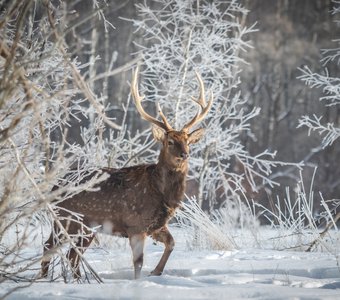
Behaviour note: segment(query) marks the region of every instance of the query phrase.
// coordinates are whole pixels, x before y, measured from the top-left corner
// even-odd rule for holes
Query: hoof
[[[38,274],[37,278],[39,279],[43,279],[48,277],[48,271],[46,272],[47,271],[42,271]]]
[[[153,271],[148,275],[151,276],[161,276],[162,274],[163,273],[155,270]]]

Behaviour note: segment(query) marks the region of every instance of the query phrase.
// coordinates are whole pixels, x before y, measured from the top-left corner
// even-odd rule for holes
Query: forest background
[[[334,47],[334,41],[337,37],[338,28],[335,21],[336,17],[331,11],[335,3],[327,0],[273,1],[269,0],[261,1],[238,1],[250,12],[239,21],[248,28],[255,24],[256,31],[247,36],[251,41],[252,48],[248,48],[239,54],[248,64],[241,64],[240,87],[242,97],[247,100],[244,104],[244,109],[250,111],[255,107],[261,108],[259,115],[251,119],[251,128],[253,135],[242,135],[243,144],[252,156],[267,149],[277,151],[276,160],[297,163],[304,161],[303,176],[308,186],[317,165],[317,170],[314,181],[314,191],[321,191],[326,199],[338,198],[340,174],[335,167],[339,153],[339,140],[324,149],[321,144],[323,136],[316,132],[308,132],[308,128],[303,126],[299,127],[299,120],[303,115],[321,114],[323,123],[333,123],[336,128],[340,121],[339,107],[326,105],[319,101],[322,91],[316,88],[311,89],[298,77],[303,75],[301,68],[307,66],[316,73],[326,72],[322,62],[321,50]],[[125,19],[138,20],[139,16],[135,1],[110,1],[110,8],[105,11],[106,18],[111,22],[115,29],[106,32],[103,23],[99,18],[77,27],[77,36],[91,42],[73,53],[83,62],[89,61],[94,52],[101,57],[90,72],[99,73],[107,66],[111,64],[113,69],[118,68],[117,72],[104,80],[96,80],[93,84],[94,91],[98,93],[106,92],[108,101],[114,106],[110,114],[119,120],[123,115],[122,106],[125,102],[130,89],[128,83],[131,77],[130,66],[136,62],[136,54],[141,44],[147,47],[148,41]],[[297,168],[282,169],[278,166],[270,176],[280,183],[280,186],[254,193],[248,187],[247,196],[267,206],[278,195],[283,198],[287,186],[294,187],[300,176]],[[140,119],[133,106],[130,105],[126,120],[131,132],[149,127],[147,123]],[[81,15],[88,15],[92,1],[80,1],[72,7]],[[338,63],[327,64],[328,73],[335,77],[339,74]],[[230,165],[234,172],[242,173],[243,169],[231,160]],[[152,9],[157,9],[158,1],[147,1],[148,6]],[[77,121],[72,128],[72,137],[77,138]],[[112,51],[115,56],[112,62]],[[121,66],[127,66],[120,71]],[[315,199],[317,204],[319,199]]]
[[[330,228],[335,228],[340,217],[339,208],[340,171],[336,168],[339,155],[340,112],[338,16],[339,2],[327,0],[274,0],[209,1],[205,0],[103,1],[90,0],[72,1],[0,1],[0,253],[1,281],[11,278],[40,262],[43,240],[51,220],[58,220],[54,205],[85,189],[91,189],[104,178],[100,176],[84,182],[84,178],[89,170],[107,166],[117,168],[156,161],[159,150],[151,135],[150,124],[139,117],[130,94],[130,83],[133,69],[140,65],[139,84],[141,93],[146,95],[143,105],[151,115],[157,116],[155,103],[159,102],[170,121],[178,128],[197,111],[190,97],[197,97],[198,89],[195,71],[201,73],[208,97],[213,92],[214,100],[211,111],[202,124],[206,129],[205,137],[191,149],[187,196],[176,218],[183,227],[194,225],[191,243],[194,249],[200,242],[222,249],[258,246],[259,221],[273,225],[277,235],[297,238],[292,242],[280,242],[280,248],[312,250],[320,244],[331,252],[338,253],[338,239],[330,236],[328,240],[335,250],[330,251],[324,238]],[[41,243],[31,258],[21,259],[21,253],[32,240]],[[238,234],[240,228],[249,230],[251,237]],[[69,237],[64,242],[72,246],[75,238]],[[62,249],[56,249],[63,262]],[[84,264],[92,273],[91,266]]]

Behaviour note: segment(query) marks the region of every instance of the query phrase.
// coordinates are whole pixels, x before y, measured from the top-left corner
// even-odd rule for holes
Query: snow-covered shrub
[[[229,231],[224,232],[221,227],[212,220],[209,215],[202,210],[195,198],[187,198],[186,201],[182,205],[182,209],[177,212],[176,217],[178,225],[185,230],[187,247],[190,249],[208,249],[229,250],[235,248],[235,244]]]
[[[186,234],[186,242],[189,249],[229,250],[237,248],[258,246],[260,224],[254,210],[250,205],[248,206],[239,198],[234,201],[228,201],[222,206],[216,210],[212,211],[210,215],[203,211],[194,197],[190,198],[187,197],[186,201],[182,205],[182,209],[177,212],[176,219],[179,226],[185,230]]]
[[[340,54],[339,50],[340,44],[340,39],[334,40],[337,45],[334,48],[321,50],[322,57],[321,62],[325,68],[322,73],[314,73],[307,65],[300,69],[302,74],[298,77],[307,85],[312,88],[317,88],[322,89],[324,95],[318,100],[325,103],[326,106],[335,106],[340,105],[340,81],[339,74],[336,73],[332,75],[327,68],[330,64],[334,64],[338,67],[340,63]],[[319,116],[315,114],[312,116],[303,115],[299,121],[299,127],[307,127],[309,131],[309,135],[313,131],[318,132],[323,138],[321,142],[322,149],[332,145],[340,136],[340,128],[337,124],[337,120],[324,124],[323,119],[322,121],[323,116]],[[332,1],[334,6],[331,12],[334,16],[340,12],[340,1]],[[335,20],[339,27],[340,25],[340,20]]]
[[[179,129],[197,112],[197,106],[191,98],[198,96],[199,86],[196,79],[195,70],[201,75],[205,84],[207,99],[212,93],[214,99],[212,108],[203,125],[206,129],[205,137],[198,144],[193,146],[191,153],[189,178],[197,183],[197,199],[199,206],[209,211],[229,200],[246,191],[243,183],[247,181],[252,191],[257,191],[258,186],[268,185],[272,186],[276,183],[269,178],[272,168],[281,163],[272,161],[276,154],[267,150],[252,156],[242,143],[242,138],[246,135],[252,138],[250,120],[259,114],[260,109],[246,110],[245,105],[247,100],[242,98],[238,90],[240,80],[241,64],[245,63],[241,54],[251,46],[247,36],[254,31],[254,27],[246,28],[241,20],[247,16],[247,10],[237,1],[227,1],[161,0],[155,2],[152,8],[146,3],[137,4],[139,20],[131,20],[137,31],[142,35],[147,44],[140,45],[139,55],[143,56],[142,81],[141,91],[146,95],[145,103],[158,101],[175,128]],[[241,166],[242,172],[235,172],[235,166]]]
[[[70,18],[65,3],[61,2],[54,6],[50,1],[25,1],[15,0],[3,5],[0,17],[0,194],[0,281],[13,278],[41,259],[42,243],[48,234],[43,225],[58,217],[53,210],[52,200],[62,200],[85,189],[90,189],[105,177],[99,176],[84,183],[80,182],[88,171],[99,166],[107,166],[111,160],[111,165],[118,166],[126,162],[123,154],[126,149],[119,145],[134,145],[134,141],[125,141],[126,128],[107,118],[105,112],[106,108],[104,99],[92,92],[81,73],[87,65],[83,65],[74,57],[66,40],[66,31],[73,29],[69,25]],[[20,257],[27,246],[39,243],[38,252],[28,257]],[[84,121],[78,140],[70,134],[73,124]],[[73,243],[73,237],[66,238],[67,244]],[[105,129],[109,133],[104,136],[104,129],[107,124],[111,129]],[[73,180],[65,180],[65,174]],[[90,266],[84,261],[87,268],[91,270]],[[59,189],[50,190],[57,185]],[[112,151],[112,144],[117,148]],[[40,274],[37,270],[35,277]]]
[[[336,224],[340,218],[340,214],[335,213],[340,205],[340,200],[325,201],[320,193],[316,196],[313,190],[314,177],[310,186],[306,188],[301,174],[301,179],[297,184],[295,191],[295,196],[293,199],[287,187],[286,197],[283,202],[278,198],[273,208],[269,209],[261,206],[263,215],[267,218],[271,225],[271,238],[264,242],[262,246],[277,249],[289,249],[303,251],[327,251],[337,255],[340,245],[339,241],[340,237],[340,233]],[[318,197],[320,200],[322,209],[316,213],[314,208],[315,202]]]
[[[320,210],[318,213],[312,206],[316,205],[312,184],[309,192],[305,192],[302,176],[297,185],[295,199],[291,199],[287,190],[285,202],[285,207],[279,207],[279,199],[276,204],[277,210],[270,212],[271,220],[283,230],[290,230],[292,235],[292,247],[300,247],[312,250],[317,247],[328,250],[336,253],[340,247],[338,234],[339,234],[336,223],[340,217],[339,207],[340,203],[339,199],[324,200],[322,190],[319,194]],[[340,79],[337,71],[340,61],[339,47],[340,39],[334,40],[337,44],[334,48],[321,50],[322,57],[321,62],[325,67],[323,73],[318,73],[314,72],[307,66],[300,68],[302,74],[298,77],[303,81],[311,88],[316,88],[321,89],[324,95],[318,99],[335,110],[335,106],[340,105]],[[310,153],[316,153],[332,146],[336,140],[340,137],[340,129],[337,116],[333,121],[329,120],[325,123],[325,116],[320,116],[315,113],[311,116],[305,115],[300,118],[298,128],[307,128],[309,136],[313,132],[318,133],[322,138],[319,145],[312,149]],[[339,1],[332,1],[334,6],[330,14],[337,15],[340,11]],[[335,63],[336,68],[329,72],[328,66]],[[301,241],[296,241],[297,236],[301,236]],[[334,227],[334,231],[329,229]],[[340,23],[337,19],[335,22]]]

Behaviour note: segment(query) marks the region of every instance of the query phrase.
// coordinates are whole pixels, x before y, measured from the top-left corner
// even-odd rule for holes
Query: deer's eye
[[[168,140],[168,145],[171,146],[175,145],[174,144],[174,141],[171,139]]]

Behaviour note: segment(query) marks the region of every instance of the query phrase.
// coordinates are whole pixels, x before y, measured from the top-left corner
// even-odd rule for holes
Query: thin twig
[[[335,216],[333,220],[329,221],[324,230],[319,234],[318,238],[315,239],[310,245],[307,249],[306,252],[311,252],[311,251],[317,244],[321,242],[321,241],[328,232],[334,225],[335,224],[339,221],[340,217],[340,212],[338,212]]]

